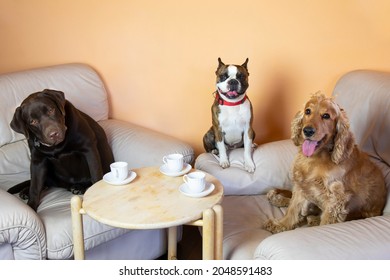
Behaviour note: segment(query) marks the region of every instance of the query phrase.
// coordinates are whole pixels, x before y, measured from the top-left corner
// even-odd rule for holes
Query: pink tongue
[[[226,95],[231,96],[236,96],[239,94],[235,91],[230,91],[226,93],[228,94]]]
[[[312,156],[314,152],[318,142],[317,141],[305,140],[302,146],[302,151],[304,155],[308,157]]]

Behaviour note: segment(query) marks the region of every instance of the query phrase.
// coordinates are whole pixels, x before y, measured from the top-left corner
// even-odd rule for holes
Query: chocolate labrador
[[[77,193],[83,193],[92,184],[102,179],[104,173],[108,172],[110,163],[114,161],[112,152],[110,148],[104,131],[100,125],[89,116],[75,108],[65,97],[63,92],[48,89],[29,95],[16,110],[10,125],[13,130],[26,136],[31,154],[31,163],[30,167],[31,179],[14,186],[7,191],[11,193],[18,193],[23,198],[28,198],[28,205],[35,210],[37,210],[41,197],[42,190],[47,187],[62,187]]]

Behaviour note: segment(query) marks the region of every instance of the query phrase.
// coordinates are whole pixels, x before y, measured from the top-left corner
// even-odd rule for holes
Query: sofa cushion
[[[244,195],[265,194],[269,190],[276,187],[290,189],[292,186],[290,172],[291,164],[297,152],[297,148],[291,140],[283,140],[261,145],[254,150],[253,154],[253,158],[256,168],[255,173],[249,173],[245,170],[243,165],[244,159],[244,153],[243,148],[228,151],[230,166],[229,168],[223,169],[219,164],[218,157],[210,153],[204,153],[198,156],[195,163],[195,167],[211,174],[217,178],[223,185],[225,195]]]
[[[278,208],[271,205],[268,201],[266,195],[252,195],[250,196],[230,196],[224,197],[222,204],[224,211],[224,226],[223,253],[224,259],[237,260],[249,260],[253,258],[256,248],[261,241],[272,235],[272,234],[262,228],[265,221],[271,218],[281,218],[285,213],[286,208]]]
[[[62,188],[49,188],[42,195],[42,199],[37,211],[45,227],[47,242],[47,257],[50,259],[67,259],[73,256],[72,220],[71,215],[70,201],[73,195],[72,193]],[[83,216],[85,246],[85,250],[88,250],[103,243],[113,239],[122,235],[128,231],[125,229],[115,228],[105,225],[94,220],[87,215]]]
[[[390,227],[390,216],[378,216],[376,217],[314,227],[298,228],[294,230],[275,234],[265,239],[259,244],[254,253],[254,258],[260,260],[279,260],[283,259],[288,260],[347,260],[389,260],[390,256],[390,235],[388,231]]]

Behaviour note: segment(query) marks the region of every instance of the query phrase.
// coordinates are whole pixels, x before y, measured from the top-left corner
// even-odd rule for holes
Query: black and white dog
[[[222,168],[226,168],[230,166],[226,148],[234,149],[235,148],[244,147],[244,161],[245,170],[249,172],[254,172],[255,166],[252,157],[252,147],[255,133],[252,127],[253,116],[252,105],[246,94],[247,89],[249,85],[248,80],[249,73],[247,67],[248,59],[241,65],[225,65],[219,57],[218,59],[219,64],[216,73],[216,86],[215,99],[211,109],[212,113],[212,126],[204,136],[203,139],[204,148],[208,152],[219,154],[219,163]]]

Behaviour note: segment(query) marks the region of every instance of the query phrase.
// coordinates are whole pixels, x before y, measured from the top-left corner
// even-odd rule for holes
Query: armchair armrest
[[[303,260],[316,259],[381,259],[390,259],[390,215],[370,218],[362,220],[356,220],[342,223],[306,228],[300,228],[290,231],[275,234],[263,240],[256,249],[254,255],[254,259],[299,259]]]
[[[46,259],[46,240],[44,227],[41,221],[35,212],[21,200],[8,193],[3,190],[0,190],[0,244],[10,244],[14,255],[14,259],[21,259],[25,260],[32,259]]]
[[[183,154],[185,162],[191,164],[194,159],[194,152],[192,147],[182,141],[170,136],[124,121],[111,119],[107,120],[101,121],[99,123],[105,131],[116,161],[124,161],[128,162],[130,168],[137,168],[147,166],[157,166],[161,165],[163,156],[170,153],[179,153]]]

